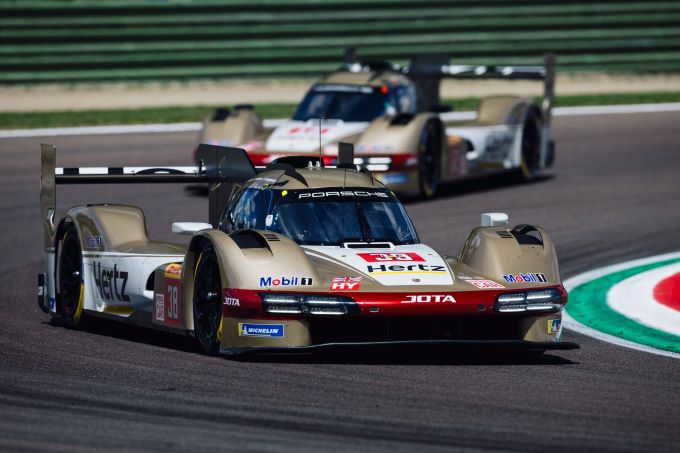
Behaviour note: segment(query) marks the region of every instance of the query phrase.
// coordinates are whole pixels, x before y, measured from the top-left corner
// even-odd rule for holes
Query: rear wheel
[[[194,276],[193,312],[195,336],[203,351],[209,355],[218,355],[222,332],[222,313],[221,294],[222,290],[221,275],[218,260],[212,244],[207,243],[200,253]]]
[[[57,289],[62,317],[70,327],[74,327],[82,323],[83,319],[84,295],[82,254],[80,242],[76,228],[73,224],[69,224],[63,237],[59,249],[57,263],[56,277]]]
[[[441,129],[436,121],[428,121],[423,129],[421,133],[419,149],[418,172],[420,195],[425,198],[429,198],[435,195],[441,181],[441,148],[442,144]]]

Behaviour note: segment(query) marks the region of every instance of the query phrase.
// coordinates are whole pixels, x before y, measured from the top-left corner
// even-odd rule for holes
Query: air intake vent
[[[503,238],[510,238],[510,239],[514,238],[514,236],[510,231],[506,230],[502,230],[497,232],[498,235]]]
[[[263,236],[269,241],[280,241],[280,239],[274,234],[270,234],[264,233]]]

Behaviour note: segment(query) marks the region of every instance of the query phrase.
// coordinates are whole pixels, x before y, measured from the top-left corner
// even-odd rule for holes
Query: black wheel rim
[[[214,252],[210,250],[203,253],[197,270],[195,282],[194,305],[194,319],[196,336],[206,349],[213,347],[217,344],[217,335],[221,319],[221,281],[219,267]]]
[[[74,316],[76,312],[80,298],[82,269],[82,264],[80,246],[76,235],[68,231],[62,243],[62,249],[60,255],[59,276],[60,299],[64,315],[70,318]]]

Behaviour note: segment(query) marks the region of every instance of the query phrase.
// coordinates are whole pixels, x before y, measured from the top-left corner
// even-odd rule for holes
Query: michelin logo
[[[284,338],[284,326],[281,324],[262,324],[242,323],[238,323],[239,336],[246,337],[261,337]]]

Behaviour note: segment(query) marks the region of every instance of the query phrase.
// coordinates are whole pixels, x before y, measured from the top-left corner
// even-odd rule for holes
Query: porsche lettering
[[[368,197],[385,198],[389,198],[388,194],[384,192],[360,191],[326,191],[322,192],[306,192],[298,194],[298,199],[314,198],[333,197]]]

